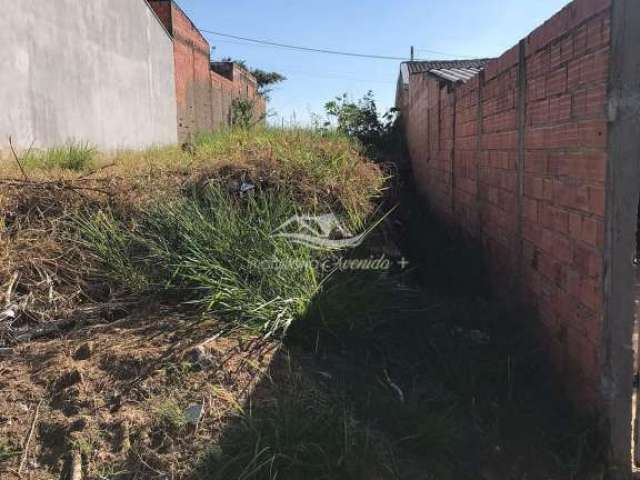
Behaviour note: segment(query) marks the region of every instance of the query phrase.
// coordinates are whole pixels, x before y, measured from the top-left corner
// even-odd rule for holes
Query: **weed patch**
[[[264,191],[243,197],[231,195],[218,183],[212,183],[204,191],[192,192],[188,196],[170,199],[140,215],[132,227],[108,213],[100,213],[79,222],[84,245],[93,252],[109,275],[133,291],[154,290],[188,301],[222,317],[269,332],[284,331],[294,320],[302,315],[318,289],[320,280],[313,266],[314,253],[311,249],[274,235],[274,231],[285,221],[297,212],[297,206],[286,193]],[[280,268],[292,264],[298,268]]]
[[[319,385],[292,372],[285,383],[274,386],[269,398],[233,421],[226,432],[220,445],[205,457],[198,471],[198,478],[216,479],[291,480],[304,478],[323,479],[387,479],[398,478],[391,447],[384,438],[366,425],[357,421],[343,400],[335,398]]]
[[[19,455],[20,454],[20,450],[9,443],[5,439],[0,439],[0,463],[7,461]]]
[[[166,399],[157,406],[154,411],[154,415],[155,427],[160,430],[175,434],[181,433],[188,426],[188,420],[183,410],[178,403],[171,399]]]
[[[46,170],[61,169],[66,170],[81,171],[92,167],[97,155],[97,150],[88,143],[74,142],[70,142],[63,146],[52,148],[37,152],[32,152],[22,160],[23,165],[26,169],[31,170],[37,169]]]

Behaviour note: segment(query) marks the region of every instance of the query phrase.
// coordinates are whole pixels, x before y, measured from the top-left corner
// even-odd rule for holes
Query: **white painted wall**
[[[15,143],[24,148],[34,142],[35,147],[50,147],[72,140],[88,142],[101,149],[136,148],[177,142],[177,122],[173,50],[171,39],[144,0],[0,0],[1,23],[0,36],[0,149],[6,149],[8,136],[12,135]]]

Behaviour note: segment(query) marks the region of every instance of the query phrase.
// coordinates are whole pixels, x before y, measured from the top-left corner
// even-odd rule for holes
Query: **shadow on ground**
[[[388,221],[395,225],[419,225],[396,232],[411,266],[408,270],[342,272],[334,275],[314,301],[305,318],[291,328],[283,348],[272,363],[269,374],[259,383],[245,407],[228,424],[217,447],[202,458],[196,478],[228,480],[243,479],[295,480],[306,479],[437,479],[536,480],[600,478],[600,455],[590,422],[576,418],[558,397],[548,379],[548,369],[513,311],[509,312],[494,301],[486,288],[479,254],[457,240],[416,207],[413,198],[402,200],[406,208]],[[370,244],[351,254],[355,258],[372,254],[381,238],[372,238]]]

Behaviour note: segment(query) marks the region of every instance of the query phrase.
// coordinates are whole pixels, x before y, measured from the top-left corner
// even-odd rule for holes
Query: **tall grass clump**
[[[195,163],[216,168],[240,170],[251,180],[271,185],[286,186],[301,204],[343,212],[353,226],[362,226],[367,216],[373,209],[372,200],[381,194],[385,179],[380,167],[367,158],[356,141],[336,132],[322,132],[305,129],[237,129],[198,135],[195,141]]]
[[[212,183],[203,190],[194,189],[185,195],[167,199],[141,213],[134,223],[120,220],[112,213],[104,212],[79,220],[82,241],[93,253],[111,278],[132,290],[140,289],[159,292],[197,305],[222,317],[270,332],[284,330],[296,318],[302,315],[319,287],[320,281],[313,266],[314,252],[308,248],[272,234],[280,225],[297,212],[297,206],[285,192],[261,191],[245,196],[229,193],[221,183]]]
[[[50,170],[55,169],[63,169],[77,171],[81,171],[92,166],[97,156],[97,151],[94,147],[87,143],[79,142],[70,142],[65,145],[44,150],[29,153],[22,161],[25,168],[34,169]]]
[[[225,431],[219,446],[208,452],[201,461],[197,473],[197,478],[216,480],[298,480],[303,479],[326,480],[342,479],[365,480],[374,479],[389,480],[398,478],[395,455],[390,443],[366,425],[357,420],[343,398],[335,398],[322,388],[292,373],[288,382],[275,386],[268,400],[259,403],[251,410],[240,414]]]

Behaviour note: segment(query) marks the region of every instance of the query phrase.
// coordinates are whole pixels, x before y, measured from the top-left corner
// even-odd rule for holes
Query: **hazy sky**
[[[408,58],[411,44],[416,47],[416,57],[423,59],[441,59],[497,56],[515,44],[529,32],[568,3],[564,0],[451,0],[445,1],[423,0],[330,0],[316,1],[272,0],[234,0],[230,1],[194,0],[177,0],[198,27],[230,34],[309,47]],[[272,91],[269,111],[276,114],[270,120],[278,123],[282,117],[287,121],[308,122],[311,113],[322,113],[325,102],[342,93],[360,97],[369,90],[373,90],[380,107],[387,108],[393,105],[399,61],[364,59],[302,52],[263,46],[205,34],[214,47],[214,58],[229,57],[246,60],[250,66],[283,73],[289,79]]]

